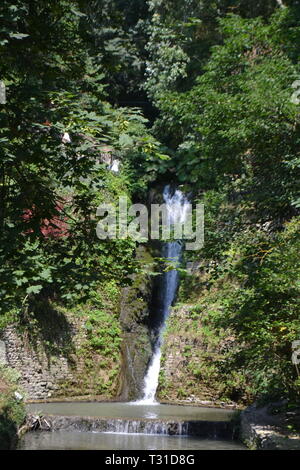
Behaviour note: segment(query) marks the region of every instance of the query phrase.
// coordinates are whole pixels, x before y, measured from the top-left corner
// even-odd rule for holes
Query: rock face
[[[214,374],[213,368],[211,366],[220,356],[218,349],[220,345],[207,345],[206,340],[202,332],[201,315],[196,317],[194,313],[194,305],[180,304],[172,308],[167,323],[162,350],[162,361],[158,394],[159,399],[162,401],[187,403],[192,402],[203,405],[217,405],[223,406],[225,403],[220,399],[222,383]],[[227,400],[225,405],[234,406],[237,404],[232,401]]]
[[[134,275],[132,286],[125,288],[121,299],[120,316],[120,322],[122,330],[122,363],[119,392],[120,399],[127,401],[137,399],[141,396],[143,381],[149,361],[152,355],[151,335],[150,330],[149,320],[152,290],[152,282],[150,278],[147,274]],[[140,259],[151,261],[150,256],[145,249],[141,248],[136,256]]]
[[[240,438],[250,449],[273,450],[300,450],[300,436],[295,434],[287,433],[284,427],[281,416],[273,416],[268,413],[268,406],[259,408],[254,405],[252,405],[241,413],[240,430]]]

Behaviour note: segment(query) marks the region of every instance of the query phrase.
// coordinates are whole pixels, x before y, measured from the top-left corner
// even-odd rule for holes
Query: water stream
[[[150,404],[140,404],[134,407],[131,403],[63,402],[43,403],[27,404],[27,411],[33,416],[43,416],[53,431],[37,431],[28,433],[20,440],[19,449],[107,449],[120,450],[155,449],[159,450],[216,449],[244,449],[243,445],[233,440],[235,426],[232,420],[235,412],[231,410],[182,405]]]
[[[155,396],[158,385],[161,357],[161,350],[162,340],[165,323],[169,313],[170,308],[175,298],[178,286],[179,277],[177,267],[182,251],[182,241],[174,241],[164,242],[162,250],[162,257],[175,267],[165,272],[164,272],[161,279],[160,292],[160,303],[159,308],[160,312],[160,316],[158,336],[153,348],[153,355],[147,372],[144,378],[144,383],[142,399],[135,403],[153,404],[157,403]],[[172,227],[177,223],[183,223],[185,220],[189,203],[187,198],[179,189],[173,190],[171,186],[167,184],[163,191],[163,198],[167,211],[167,222]]]

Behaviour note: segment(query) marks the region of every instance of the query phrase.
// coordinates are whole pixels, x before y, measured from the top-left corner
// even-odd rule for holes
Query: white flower
[[[16,391],[15,390],[14,395],[16,399],[16,400],[20,401],[23,400],[23,396],[19,393]]]
[[[64,144],[69,143],[71,143],[71,139],[69,133],[67,132],[65,132],[62,137],[62,141]]]
[[[117,173],[118,171],[119,173],[119,169],[120,161],[118,160],[113,160],[112,164],[110,166],[110,170]]]

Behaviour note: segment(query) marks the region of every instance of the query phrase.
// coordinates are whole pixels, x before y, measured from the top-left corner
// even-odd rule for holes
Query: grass
[[[12,449],[16,446],[18,437],[17,436],[18,429],[25,419],[25,408],[23,402],[16,399],[15,392],[17,389],[17,382],[18,378],[14,371],[2,365],[0,367],[0,450]]]

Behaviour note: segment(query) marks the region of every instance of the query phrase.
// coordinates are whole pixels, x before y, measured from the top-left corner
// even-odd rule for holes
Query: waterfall
[[[105,425],[105,429],[104,433],[129,434],[163,435],[171,435],[184,436],[188,435],[189,423],[188,421],[174,421],[144,420],[128,420],[116,419],[112,420],[108,419]]]
[[[182,250],[182,241],[172,241],[163,243],[162,256],[169,261],[175,269],[169,270],[162,275],[159,298],[160,302],[159,309],[160,313],[158,337],[153,348],[153,355],[147,372],[144,378],[143,394],[142,399],[136,403],[151,404],[156,404],[155,396],[158,385],[161,357],[161,352],[162,338],[166,320],[168,316],[170,308],[174,300],[177,291],[179,276],[176,267],[178,264]],[[187,197],[179,190],[172,190],[171,185],[166,185],[163,191],[163,198],[166,205],[168,221],[171,226],[179,222],[183,223],[185,221],[187,210],[189,203]]]

